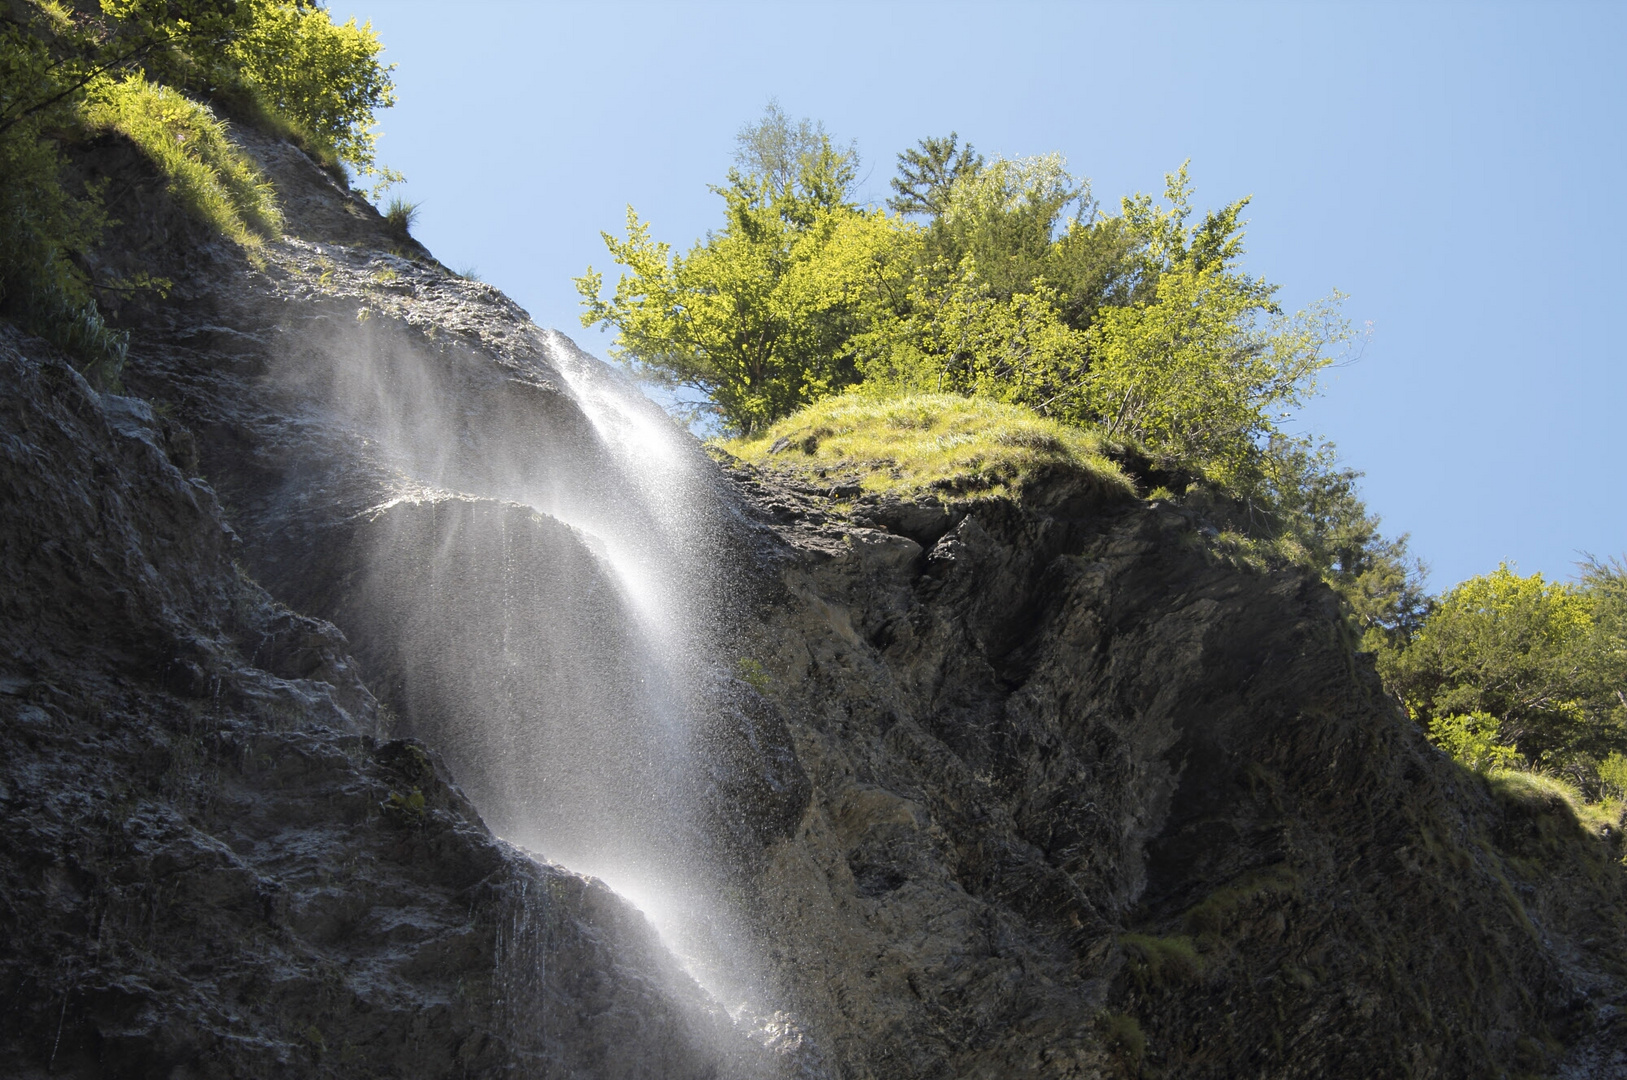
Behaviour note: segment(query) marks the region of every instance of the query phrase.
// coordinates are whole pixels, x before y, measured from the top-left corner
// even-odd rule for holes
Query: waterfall
[[[454,343],[432,347],[400,329],[374,326],[346,330],[280,374],[338,421],[329,427],[366,441],[386,497],[354,515],[339,600],[313,601],[349,633],[371,679],[401,715],[402,730],[435,746],[494,833],[543,859],[602,880],[643,912],[694,978],[748,1030],[769,1015],[783,1028],[787,1018],[766,995],[757,957],[723,875],[712,825],[733,789],[716,757],[718,733],[752,723],[721,642],[723,582],[717,578],[724,512],[716,470],[696,441],[624,377],[553,332],[539,332],[522,357],[494,363],[489,354]],[[780,748],[761,769],[786,768],[791,780],[768,776],[769,789],[806,784],[787,739],[755,738],[748,741]]]

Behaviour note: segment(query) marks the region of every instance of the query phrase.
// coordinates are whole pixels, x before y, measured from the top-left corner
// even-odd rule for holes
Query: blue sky
[[[1331,4],[539,3],[354,0],[332,4],[335,15],[370,19],[395,63],[400,105],[382,116],[381,157],[410,180],[399,193],[423,204],[415,232],[448,266],[473,267],[547,324],[602,354],[608,339],[580,327],[572,279],[590,263],[608,269],[599,230],[618,231],[630,202],[662,238],[684,248],[719,221],[719,200],[706,189],[727,170],[735,133],[775,96],[790,115],[815,117],[865,156],[864,194],[883,200],[898,150],[953,129],[988,154],[1064,153],[1106,208],[1133,190],[1162,191],[1162,176],[1189,157],[1200,208],[1250,194],[1247,268],[1281,285],[1284,304],[1297,307],[1336,288],[1349,295],[1345,313],[1374,332],[1359,362],[1336,371],[1296,427],[1335,440],[1346,462],[1367,472],[1363,492],[1390,532],[1409,532],[1438,589],[1510,559],[1523,571],[1568,577],[1579,554],[1627,552],[1627,361],[1618,322],[1627,308],[1627,226],[1619,203],[1627,138],[1627,3]]]

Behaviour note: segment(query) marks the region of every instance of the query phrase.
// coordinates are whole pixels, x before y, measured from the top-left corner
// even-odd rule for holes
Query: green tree
[[[1333,445],[1273,435],[1260,460],[1260,481],[1246,502],[1251,533],[1289,538],[1303,551],[1303,556],[1347,602],[1369,652],[1402,647],[1418,632],[1432,607],[1424,587],[1425,566],[1409,556],[1407,535],[1388,540],[1379,532],[1380,519],[1368,512],[1356,489],[1361,472],[1339,465]]]
[[[1102,309],[1089,332],[1090,363],[1079,420],[1095,419],[1111,433],[1133,437],[1161,456],[1202,466],[1216,479],[1234,486],[1249,484],[1257,473],[1260,450],[1285,415],[1314,392],[1316,374],[1335,360],[1333,349],[1353,339],[1349,324],[1338,314],[1339,294],[1292,316],[1284,315],[1273,299],[1275,287],[1241,272],[1236,264],[1242,253],[1241,213],[1248,200],[1236,201],[1190,227],[1190,186],[1185,166],[1167,178],[1168,207],[1155,206],[1148,195],[1124,200],[1124,220],[1157,272],[1150,301]]]
[[[312,1],[243,0],[249,18],[243,32],[233,38],[224,57],[259,101],[298,127],[320,153],[330,154],[356,169],[359,174],[380,179],[373,192],[401,179],[398,173],[377,166],[375,113],[396,104],[391,73],[395,66],[379,62],[383,46],[369,23],[358,25],[354,17],[335,25],[326,10]]]
[[[898,175],[889,181],[895,193],[887,202],[888,208],[899,214],[925,214],[936,220],[948,210],[950,194],[957,182],[982,170],[985,159],[969,144],[960,147],[955,131],[944,138],[931,137],[920,140],[917,147],[908,149],[898,155]]]
[[[772,103],[760,124],[741,132],[739,156],[725,186],[714,189],[725,201],[725,226],[681,257],[650,237],[649,228],[629,207],[625,240],[603,234],[613,261],[625,268],[609,300],[603,298],[603,275],[591,268],[576,283],[584,302],[583,324],[613,326],[618,334],[610,352],[641,375],[666,385],[697,390],[729,429],[748,434],[811,401],[856,382],[860,373],[851,340],[899,301],[907,284],[917,230],[896,216],[858,207],[851,197],[857,159],[851,150],[837,149],[824,131],[806,120],[795,126]]]
[[[1480,714],[1497,718],[1499,741],[1514,745],[1526,761],[1566,771],[1580,782],[1591,783],[1595,765],[1612,749],[1622,749],[1622,725],[1612,715],[1613,696],[1611,658],[1600,655],[1594,615],[1598,598],[1593,588],[1545,581],[1541,574],[1520,577],[1505,564],[1490,574],[1469,579],[1445,594],[1407,647],[1380,655],[1380,672],[1419,722],[1426,725],[1447,717]]]
[[[1137,240],[1120,219],[1099,216],[1087,182],[1069,174],[1060,155],[987,161],[952,133],[946,138],[928,138],[898,156],[899,174],[890,182],[896,194],[887,205],[898,212],[927,216],[927,230],[918,271],[935,291],[947,288],[969,258],[977,269],[978,289],[1002,301],[1044,285],[1049,291],[1049,301],[1069,328],[1085,330],[1103,305],[1130,303],[1146,275]]]
[[[1066,413],[1077,394],[1085,363],[1084,335],[1068,326],[1058,312],[1056,293],[1041,282],[1031,290],[1003,298],[981,279],[976,262],[969,255],[954,274],[913,277],[904,304],[877,312],[869,330],[854,339],[853,345],[865,383],[872,388],[897,392],[929,391],[981,396],[1030,407],[1043,414]]]
[[[207,164],[195,148],[217,131],[199,102],[175,99],[176,89],[198,98],[226,100],[236,93],[251,96],[263,115],[323,134],[339,154],[364,171],[372,169],[371,110],[391,103],[388,69],[377,64],[378,43],[367,27],[333,27],[325,10],[309,0],[104,0],[98,9],[86,3],[73,7],[50,0],[10,0],[0,7],[0,315],[82,356],[93,371],[114,372],[123,358],[124,338],[103,323],[95,298],[98,290],[128,284],[92,278],[88,257],[105,223],[99,190],[67,187],[62,151],[89,130],[154,131],[163,126],[185,149],[159,155],[158,166]],[[275,208],[244,197],[252,177],[198,175],[192,190],[218,182],[246,215],[273,223]],[[303,97],[276,97],[276,87],[303,87]]]
[[[1463,765],[1478,772],[1512,767],[1521,759],[1517,749],[1502,740],[1500,723],[1496,717],[1482,711],[1468,714],[1451,714],[1430,720],[1427,728],[1430,740]]]

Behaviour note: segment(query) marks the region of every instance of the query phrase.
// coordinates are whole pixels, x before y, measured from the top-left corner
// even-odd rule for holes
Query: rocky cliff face
[[[711,574],[710,683],[693,705],[693,765],[678,784],[694,806],[695,857],[721,876],[758,997],[729,1016],[683,969],[638,912],[602,885],[493,839],[475,808],[509,836],[530,798],[590,807],[601,791],[582,770],[554,771],[560,792],[515,791],[474,744],[474,727],[547,770],[524,703],[543,699],[611,717],[635,714],[637,679],[550,663],[557,625],[592,626],[591,654],[633,648],[627,601],[574,518],[633,500],[561,367],[577,355],[491,288],[452,276],[288,146],[242,132],[279,187],[290,230],[257,264],[188,223],[134,153],[113,141],[88,148],[81,167],[120,178],[122,229],[103,258],[173,278],[173,294],[117,312],[134,334],[125,398],[96,393],[42,344],[8,332],[0,346],[4,572],[0,689],[5,1072],[25,1076],[1106,1077],[1610,1075],[1619,1068],[1624,929],[1618,837],[1584,835],[1563,806],[1500,801],[1429,748],[1383,695],[1325,587],[1291,568],[1256,567],[1218,547],[1194,516],[1053,475],[1011,499],[916,504],[860,498],[724,461],[689,493],[710,546],[672,554]],[[640,828],[644,811],[610,807],[622,828]],[[403,596],[433,596],[437,620]]]
[[[1495,803],[1479,782],[1431,749],[1382,693],[1368,658],[1355,653],[1330,591],[1298,570],[1254,568],[1228,557],[1179,509],[1104,497],[1063,476],[1034,486],[1020,499],[924,508],[866,499],[839,512],[826,493],[742,468],[733,473],[780,546],[778,572],[761,594],[756,640],[813,782],[814,801],[796,836],[772,847],[756,880],[765,920],[790,925],[787,969],[820,973],[796,983],[854,1076],[1487,1076],[1543,1069],[1564,1043],[1580,1044],[1578,1076],[1611,1058],[1621,939],[1619,836],[1586,837],[1562,806]]]

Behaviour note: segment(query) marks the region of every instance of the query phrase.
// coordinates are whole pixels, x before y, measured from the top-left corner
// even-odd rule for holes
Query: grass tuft
[[[225,124],[210,109],[174,90],[149,82],[138,73],[116,82],[108,81],[89,94],[84,111],[85,122],[93,129],[116,131],[128,137],[166,176],[170,191],[189,211],[247,249],[259,248],[265,238],[281,234],[282,222],[272,188],[250,159],[230,141]]]
[[[947,394],[919,394],[886,398],[850,393],[819,400],[758,434],[722,443],[723,449],[746,461],[805,471],[853,470],[862,472],[860,486],[868,492],[933,492],[962,495],[1001,495],[1043,472],[1067,469],[1088,476],[1110,489],[1134,495],[1133,483],[1102,453],[1106,441],[1098,434],[1050,420],[1020,406]]]
[[[1131,974],[1140,989],[1144,992],[1152,988],[1173,988],[1195,982],[1202,976],[1204,965],[1190,936],[1158,937],[1136,934],[1119,935],[1118,942],[1126,956]]]
[[[1132,1075],[1137,1074],[1146,1052],[1146,1037],[1136,1017],[1121,1013],[1104,1013],[1098,1016],[1096,1023],[1097,1034],[1105,1045],[1118,1059],[1121,1065]]]
[[[1505,801],[1522,803],[1553,811],[1567,811],[1580,827],[1597,836],[1607,827],[1614,829],[1619,828],[1623,809],[1622,801],[1607,798],[1599,802],[1589,802],[1579,788],[1558,777],[1534,771],[1500,768],[1494,768],[1485,773],[1487,782],[1494,794]]]
[[[386,224],[391,233],[400,239],[407,239],[410,235],[410,230],[416,222],[421,204],[407,201],[399,197],[393,197],[387,205],[384,214]]]
[[[1189,933],[1213,938],[1228,930],[1242,913],[1257,901],[1270,897],[1292,893],[1300,887],[1300,874],[1285,864],[1279,864],[1245,876],[1234,882],[1216,889],[1183,915],[1184,927]]]

